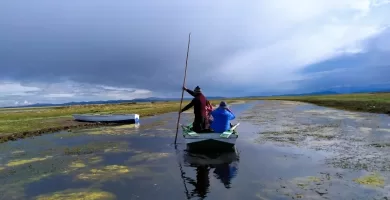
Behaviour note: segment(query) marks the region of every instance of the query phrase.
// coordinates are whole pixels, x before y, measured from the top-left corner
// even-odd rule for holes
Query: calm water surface
[[[89,129],[45,135],[39,137],[0,144],[0,199],[234,199],[385,199],[390,196],[389,177],[390,121],[388,116],[381,115],[340,111],[306,104],[283,102],[259,102],[233,105],[232,109],[238,117],[235,121],[241,124],[238,128],[240,134],[235,150],[231,152],[207,154],[192,154],[186,151],[180,129],[177,146],[172,145],[175,135],[177,113],[172,113],[141,119],[140,126],[129,125]],[[192,114],[183,114],[182,123],[191,123]],[[372,179],[363,178],[372,174]]]

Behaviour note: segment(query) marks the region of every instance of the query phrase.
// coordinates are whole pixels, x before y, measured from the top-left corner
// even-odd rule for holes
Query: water
[[[238,118],[232,123],[240,122],[238,130],[240,134],[235,150],[231,152],[208,154],[194,154],[186,151],[180,132],[177,145],[172,144],[175,137],[177,113],[171,113],[142,119],[139,127],[132,125],[98,128],[58,133],[0,144],[0,199],[99,199],[369,199],[383,199],[389,196],[389,164],[386,153],[390,148],[376,148],[367,144],[385,144],[390,133],[388,125],[389,117],[380,115],[340,111],[299,103],[261,102],[232,105],[232,109]],[[378,170],[380,176],[385,179],[379,187],[366,186],[356,183],[354,179]],[[181,123],[191,123],[192,114],[183,114]]]

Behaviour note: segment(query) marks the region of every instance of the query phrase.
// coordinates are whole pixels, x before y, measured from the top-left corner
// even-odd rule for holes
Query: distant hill
[[[340,93],[332,91],[318,91],[320,92],[305,93],[291,94],[275,95],[271,95],[274,96],[310,96],[325,95],[333,95],[340,94]]]
[[[150,102],[173,101],[179,101],[181,98],[168,98],[151,97],[147,98],[140,98],[129,100],[118,100],[96,101],[70,102],[59,104],[39,103],[30,105],[20,106],[15,106],[3,107],[6,108],[11,108],[34,107],[38,107],[61,106],[81,105],[104,104],[117,104],[121,103],[144,102]],[[348,94],[359,93],[384,93],[389,92],[390,94],[390,89],[378,88],[349,88],[347,89],[340,89],[335,91],[329,90],[316,92],[306,93],[287,94],[277,95],[268,95],[246,96],[240,98],[249,98],[277,96],[303,96],[326,95]],[[222,97],[217,96],[213,97],[206,97],[211,100],[216,99],[225,99],[228,97]],[[189,100],[193,98],[184,98],[184,100]]]
[[[164,98],[154,97],[150,97],[148,98],[138,98],[130,100],[117,100],[97,101],[93,101],[73,102],[63,103],[59,104],[41,103],[34,104],[21,106],[15,106],[3,107],[6,108],[14,108],[33,107],[42,107],[61,106],[81,105],[106,104],[115,104],[124,103],[143,102],[153,102],[172,101],[178,101],[181,99],[179,98]],[[206,97],[211,100],[214,99],[223,99],[226,97]],[[184,100],[190,100],[193,98],[184,98]]]

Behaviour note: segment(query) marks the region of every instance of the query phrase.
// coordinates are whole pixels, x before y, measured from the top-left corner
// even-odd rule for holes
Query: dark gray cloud
[[[209,94],[234,96],[311,89],[315,82],[336,79],[345,83],[360,76],[339,75],[326,78],[310,79],[311,75],[301,70],[308,64],[317,63],[333,57],[336,51],[367,38],[382,27],[385,15],[380,18],[368,16],[361,21],[355,21],[355,16],[333,15],[335,11],[355,11],[366,13],[366,9],[359,10],[343,4],[332,4],[325,0],[318,4],[302,1],[307,4],[306,13],[292,5],[290,1],[282,1],[275,3],[268,1],[253,2],[215,1],[198,1],[194,2],[180,1],[120,1],[110,2],[101,0],[67,1],[39,0],[35,1],[0,1],[0,80],[19,82],[25,85],[39,85],[44,88],[44,84],[68,81],[78,83],[78,87],[96,87],[92,85],[103,85],[115,87],[136,88],[150,90],[158,94],[170,94],[177,95],[182,84],[187,46],[188,33],[192,31],[187,86],[192,87],[199,85]],[[314,67],[311,72],[329,70],[328,63],[322,63],[326,68]],[[329,14],[341,21],[335,23],[329,20]],[[355,69],[355,73],[366,73],[366,71]],[[340,67],[340,62],[335,63],[333,69]],[[72,91],[57,86],[65,92]],[[73,93],[80,96],[88,94]],[[294,84],[286,85],[287,81]],[[55,91],[42,89],[47,92]],[[287,9],[280,10],[280,6]],[[306,81],[293,81],[298,79]]]
[[[192,41],[189,62],[189,81],[195,83],[196,76],[201,76],[203,70],[213,68],[223,57],[240,48],[235,41],[223,41],[224,45],[213,48],[212,42],[220,34],[226,37],[230,33],[223,30],[216,31],[214,24],[222,23],[223,19],[213,17],[213,13],[208,11],[209,8],[199,6],[192,9],[190,4],[177,3],[169,4],[154,2],[149,6],[144,3],[128,3],[128,1],[118,1],[114,4],[103,1],[62,2],[42,1],[17,3],[2,3],[0,22],[1,26],[0,34],[1,42],[0,55],[1,77],[21,81],[56,81],[60,77],[79,82],[142,88],[153,90],[168,91],[176,90],[182,81],[185,60],[188,32],[195,31]],[[204,15],[200,14],[203,10]]]

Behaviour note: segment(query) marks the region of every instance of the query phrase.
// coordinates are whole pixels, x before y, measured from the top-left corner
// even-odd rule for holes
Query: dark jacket
[[[207,100],[205,96],[201,93],[196,94],[191,90],[188,89],[186,90],[190,95],[194,96],[194,97],[191,102],[182,109],[182,113],[183,112],[191,108],[192,107],[194,107],[194,112],[195,118],[202,117],[207,117],[206,113],[206,104]]]

